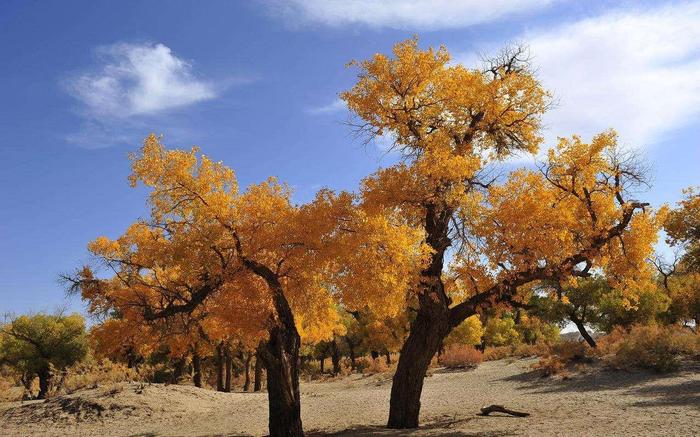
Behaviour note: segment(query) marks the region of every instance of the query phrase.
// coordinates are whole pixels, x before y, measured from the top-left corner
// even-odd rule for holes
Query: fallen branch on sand
[[[530,413],[516,411],[508,409],[501,405],[490,405],[481,408],[481,413],[478,415],[487,416],[492,413],[499,412],[518,417],[529,417]]]

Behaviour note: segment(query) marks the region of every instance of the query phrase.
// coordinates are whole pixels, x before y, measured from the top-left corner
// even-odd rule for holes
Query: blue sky
[[[683,187],[700,184],[700,121],[700,2],[579,2],[574,0],[492,1],[443,0],[400,2],[298,0],[288,1],[95,1],[46,2],[4,0],[0,5],[0,251],[0,313],[52,310],[62,305],[78,310],[83,307],[77,299],[67,301],[56,277],[90,261],[84,246],[98,235],[118,236],[133,220],[146,215],[144,190],[128,188],[128,152],[136,150],[148,132],[162,133],[169,148],[197,145],[207,154],[235,169],[243,186],[274,174],[294,187],[297,202],[308,200],[318,188],[354,189],[362,177],[395,160],[378,145],[362,145],[343,123],[348,116],[336,95],[353,84],[355,71],[344,67],[349,60],[389,51],[393,43],[418,34],[422,46],[445,44],[458,62],[474,65],[482,54],[494,53],[507,42],[528,43],[541,80],[554,92],[560,104],[546,117],[548,142],[560,135],[580,133],[586,138],[604,128],[617,127],[624,144],[638,149],[653,166],[653,188],[642,196],[656,205],[677,200]],[[515,164],[528,165],[534,158],[526,156]]]

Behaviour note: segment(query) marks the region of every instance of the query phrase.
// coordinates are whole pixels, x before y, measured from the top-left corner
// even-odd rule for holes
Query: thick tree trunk
[[[225,361],[224,357],[223,342],[220,342],[216,348],[216,357],[215,361],[216,369],[216,391],[224,391],[224,367]]]
[[[228,346],[225,350],[225,375],[224,392],[231,392],[232,384],[232,371],[233,363],[232,352]]]
[[[202,386],[202,374],[201,361],[201,357],[198,352],[194,351],[192,356],[193,376],[193,382],[196,387],[201,388]]]
[[[393,378],[391,394],[388,427],[396,429],[417,428],[419,423],[420,399],[425,375],[432,359],[444,338],[450,332],[449,313],[437,303],[426,304],[420,306],[418,314],[411,327],[410,333],[401,350],[396,371]]]
[[[584,339],[588,344],[591,348],[597,348],[597,344],[591,335],[586,331],[585,325],[581,319],[574,315],[570,317],[572,321],[576,326],[579,332]]]
[[[262,385],[262,370],[263,364],[260,358],[260,354],[256,352],[256,358],[254,370],[254,377],[253,392],[257,392],[261,391]]]
[[[271,437],[291,437],[303,436],[299,386],[299,350],[300,338],[295,328],[289,329],[285,326],[278,326],[270,329],[270,339],[265,346],[263,357],[267,374],[267,384],[269,408],[269,431]]]
[[[425,220],[426,242],[433,250],[429,264],[422,270],[418,293],[418,309],[416,317],[411,326],[409,334],[402,347],[392,385],[389,417],[387,427],[396,429],[417,428],[419,423],[420,401],[424,378],[430,363],[444,339],[453,327],[450,318],[450,300],[445,292],[442,277],[445,251],[450,244],[448,234],[451,211],[435,205],[427,205]]]
[[[245,378],[244,383],[243,389],[245,392],[249,391],[250,387],[250,367],[252,356],[252,352],[247,352],[244,367]]]
[[[269,339],[259,350],[259,356],[263,359],[267,375],[267,383],[269,410],[269,429],[270,437],[304,437],[301,416],[301,404],[299,386],[299,371],[300,357],[299,352],[301,340],[296,327],[292,311],[281,284],[277,275],[267,267],[252,260],[245,260],[246,265],[255,273],[266,281],[271,293],[275,312],[269,331]]]
[[[49,369],[42,369],[38,372],[39,384],[39,391],[36,399],[45,399],[48,393],[50,385],[51,377],[52,376]]]

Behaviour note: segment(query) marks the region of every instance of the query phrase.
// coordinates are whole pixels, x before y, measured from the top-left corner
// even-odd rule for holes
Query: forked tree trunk
[[[301,404],[299,386],[299,369],[300,359],[299,350],[301,343],[292,312],[279,279],[273,271],[263,265],[251,260],[244,260],[245,264],[255,273],[265,280],[271,292],[275,313],[269,329],[269,339],[259,350],[259,356],[263,359],[267,375],[267,384],[269,408],[269,432],[271,437],[304,437],[301,416]]]
[[[421,273],[421,281],[418,287],[418,309],[416,318],[411,325],[409,334],[402,347],[392,385],[389,417],[387,427],[396,429],[417,428],[419,423],[420,401],[424,378],[430,363],[444,339],[452,329],[449,306],[451,302],[445,292],[442,277],[445,251],[450,243],[448,234],[451,211],[434,205],[427,205],[425,220],[426,242],[433,250],[429,263]]]
[[[263,364],[260,357],[260,353],[256,353],[256,359],[254,369],[254,377],[253,392],[257,392],[261,391],[262,385],[262,370]]]
[[[249,391],[250,387],[250,367],[252,356],[252,352],[248,352],[246,355],[244,366],[244,371],[245,377],[243,389],[245,392]]]
[[[36,399],[45,399],[48,393],[52,374],[51,376],[50,370],[48,368],[42,369],[37,373],[39,380],[39,391]]]
[[[202,374],[201,361],[201,357],[198,352],[194,351],[192,356],[193,376],[193,382],[196,387],[201,388],[202,386]]]

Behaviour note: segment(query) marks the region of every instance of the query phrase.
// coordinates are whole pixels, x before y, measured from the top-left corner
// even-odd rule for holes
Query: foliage
[[[517,344],[520,340],[520,335],[516,329],[514,320],[510,317],[493,317],[488,319],[484,329],[484,335],[483,333],[484,343],[488,346],[503,346]]]
[[[25,315],[15,318],[0,329],[0,361],[8,364],[16,370],[32,379],[37,374],[48,374],[51,369],[63,369],[83,359],[87,352],[87,339],[84,320],[79,314],[65,315],[34,314],[36,315]]]
[[[484,335],[484,329],[479,316],[475,315],[466,319],[456,327],[452,331],[444,340],[444,345],[449,346],[458,344],[463,345],[475,346],[481,343],[482,336]]]
[[[665,326],[655,324],[651,325],[635,325],[628,332],[620,328],[612,333],[610,338],[604,342],[604,350],[610,354],[608,361],[617,368],[623,368],[638,367],[651,369],[658,372],[669,372],[677,369],[679,365],[679,358],[683,356],[692,356],[700,354],[700,336],[686,328],[671,325]]]

